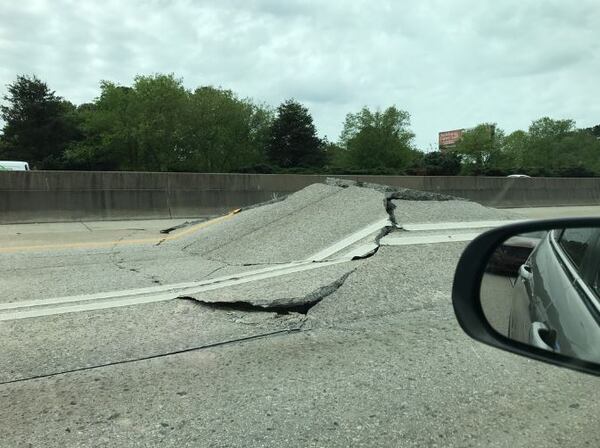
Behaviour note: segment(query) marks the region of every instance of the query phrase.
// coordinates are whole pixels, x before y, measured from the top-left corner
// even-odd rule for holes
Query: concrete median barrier
[[[0,223],[53,222],[60,221],[177,218],[204,216],[220,214],[232,209],[270,200],[299,190],[311,184],[324,181],[329,176],[317,175],[170,173],[68,171],[30,171],[26,172],[0,172]],[[574,205],[597,205],[600,201],[600,178],[530,178],[415,176],[335,176],[340,178],[453,195],[496,207],[520,207]]]

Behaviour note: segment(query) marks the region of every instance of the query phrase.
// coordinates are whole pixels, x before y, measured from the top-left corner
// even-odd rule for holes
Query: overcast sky
[[[58,1],[9,0],[0,2],[0,93],[19,74],[35,74],[62,96],[76,103],[90,101],[99,94],[98,83],[101,78],[129,85],[136,74],[173,73],[184,79],[185,86],[214,85],[235,90],[241,97],[251,97],[275,106],[291,96],[309,106],[320,134],[337,140],[345,115],[366,105],[373,108],[395,105],[410,112],[417,145],[426,150],[437,146],[437,132],[491,121],[508,131],[527,127],[532,120],[546,115],[556,118],[573,118],[581,128],[600,123],[600,1],[580,1],[470,1],[329,0],[315,1],[270,0],[169,1],[149,0]]]

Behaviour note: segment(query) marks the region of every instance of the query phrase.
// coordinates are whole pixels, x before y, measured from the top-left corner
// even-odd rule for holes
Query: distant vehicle
[[[17,161],[0,161],[0,171],[29,171],[30,169],[29,165],[27,162]]]
[[[510,174],[512,175],[508,175],[507,178],[530,178],[532,177],[524,174]]]

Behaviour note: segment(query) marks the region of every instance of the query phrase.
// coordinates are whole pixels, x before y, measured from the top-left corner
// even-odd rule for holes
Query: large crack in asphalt
[[[374,256],[378,251],[380,247],[380,242],[384,237],[397,230],[399,226],[394,212],[396,207],[393,201],[398,200],[429,201],[443,201],[460,200],[469,201],[465,199],[448,195],[405,188],[398,188],[384,185],[333,178],[327,178],[326,183],[344,188],[355,186],[374,189],[383,193],[384,195],[383,205],[390,221],[390,225],[383,227],[375,239],[376,247],[370,252],[362,256],[357,256],[352,259],[365,259]]]
[[[353,186],[372,189],[381,192],[384,196],[383,205],[388,215],[393,228],[397,227],[396,218],[394,212],[396,207],[392,200],[425,201],[445,201],[458,200],[470,202],[470,200],[449,195],[432,192],[411,189],[407,188],[395,187],[367,182],[355,181],[346,179],[332,178],[327,178],[325,184],[344,188],[348,188]]]
[[[356,267],[334,281],[318,288],[305,295],[296,297],[282,297],[274,299],[250,299],[231,301],[211,300],[207,300],[196,297],[183,296],[179,299],[192,300],[202,305],[217,309],[227,310],[248,311],[275,312],[280,314],[297,313],[306,315],[311,308],[328,296],[336,291],[343,285],[346,280],[356,269]]]

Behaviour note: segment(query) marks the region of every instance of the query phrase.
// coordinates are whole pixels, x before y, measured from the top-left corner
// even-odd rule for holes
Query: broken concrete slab
[[[347,280],[344,284],[329,297],[311,308],[308,314],[312,326],[351,326],[355,321],[364,323],[369,322],[373,325],[380,325],[379,321],[401,313],[408,313],[417,310],[443,306],[450,302],[450,291],[456,263],[466,243],[452,245],[446,244],[431,246],[420,246],[380,247],[376,255],[360,262],[360,266]]]
[[[474,202],[458,200],[452,200],[436,202],[426,201],[398,200],[391,200],[391,212],[397,225],[401,225],[405,223],[459,222],[464,221],[501,220],[511,220],[520,218],[515,213],[486,207],[480,204]]]
[[[296,214],[309,204],[317,203],[326,197],[337,193],[342,189],[329,187],[322,184],[315,184],[288,196],[284,200],[245,209],[228,219],[206,228],[194,235],[193,239],[171,242],[169,246],[180,246],[184,251],[197,254],[209,253],[222,247],[238,239],[252,234],[270,223],[276,222],[287,216]]]
[[[386,202],[386,209],[390,216],[390,220],[395,224],[409,223],[421,223],[451,221],[501,220],[515,219],[520,216],[512,212],[507,212],[483,206],[470,200],[448,195],[431,192],[389,186],[370,183],[358,182],[344,179],[328,178],[326,184],[344,188],[355,186],[370,188],[385,194]]]
[[[234,286],[224,289],[214,290],[186,295],[178,298],[192,299],[203,304],[218,308],[234,309],[252,311],[270,311],[306,313],[308,309],[338,289],[358,266],[360,262],[349,262],[326,266],[320,268]]]
[[[284,201],[245,211],[215,226],[211,226],[198,233],[191,242],[187,242],[182,249],[206,258],[232,264],[263,263],[279,263],[306,259],[324,248],[336,243],[345,237],[376,222],[388,218],[384,203],[385,198],[384,194],[373,189],[356,187],[341,188],[320,184],[315,184],[291,195]]]

